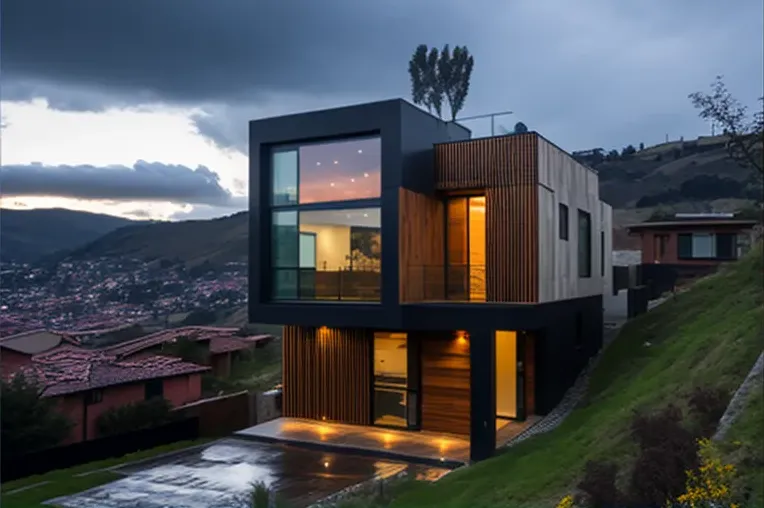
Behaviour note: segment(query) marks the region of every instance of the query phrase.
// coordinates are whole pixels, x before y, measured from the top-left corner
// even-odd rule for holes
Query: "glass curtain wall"
[[[279,300],[344,300],[379,301],[381,281],[380,138],[374,137],[292,147],[278,147],[271,155],[271,174],[272,190],[271,207],[272,229],[271,239],[272,297]]]
[[[408,426],[408,362],[407,333],[374,333],[374,424],[378,425],[404,428]]]
[[[486,262],[486,245],[485,196],[473,196],[471,197],[455,197],[448,200],[447,207],[448,222],[447,233],[447,249],[448,263],[446,271],[447,298],[457,300],[484,301],[486,297],[486,280],[485,276]]]

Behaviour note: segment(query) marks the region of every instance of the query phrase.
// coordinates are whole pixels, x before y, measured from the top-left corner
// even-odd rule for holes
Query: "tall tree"
[[[712,84],[710,93],[694,92],[688,96],[695,108],[699,110],[700,117],[721,127],[729,139],[727,145],[728,152],[731,158],[743,167],[756,169],[760,178],[764,173],[764,152],[761,147],[764,143],[764,97],[759,98],[763,108],[749,117],[747,108],[738,101],[729,91],[724,83],[722,76],[717,76]]]
[[[466,47],[455,47],[452,53],[448,44],[440,52],[434,47],[430,49],[425,45],[418,45],[409,63],[409,71],[412,88],[412,99],[415,104],[424,106],[431,112],[442,118],[442,107],[444,100],[448,103],[451,110],[451,119],[455,120],[458,113],[463,107],[468,93],[471,74],[474,64],[474,60]]]

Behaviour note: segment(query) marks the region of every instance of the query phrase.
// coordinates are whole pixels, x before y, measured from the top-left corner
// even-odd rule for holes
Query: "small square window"
[[[155,398],[159,398],[163,397],[163,379],[155,379],[154,380],[150,380],[145,383],[145,400],[149,400]]]
[[[559,239],[568,241],[569,237],[569,213],[568,208],[565,204],[559,203],[559,213],[558,215],[559,223],[558,227],[559,231]]]

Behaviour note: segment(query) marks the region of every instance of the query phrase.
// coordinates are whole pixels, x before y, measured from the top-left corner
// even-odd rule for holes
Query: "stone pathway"
[[[736,391],[733,397],[719,422],[718,428],[712,439],[716,441],[723,439],[734,421],[743,410],[748,399],[748,396],[751,390],[757,389],[761,392],[762,384],[762,375],[764,375],[764,352],[762,352],[744,380]]]

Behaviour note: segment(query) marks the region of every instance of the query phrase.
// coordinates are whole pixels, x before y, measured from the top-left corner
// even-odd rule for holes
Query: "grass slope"
[[[759,246],[746,258],[699,282],[687,292],[627,324],[616,341],[605,351],[604,356],[592,375],[587,399],[556,430],[517,445],[497,457],[453,473],[434,485],[424,485],[397,498],[390,506],[401,508],[468,508],[552,506],[578,483],[587,459],[608,459],[627,465],[634,459],[636,450],[629,436],[629,424],[635,410],[654,410],[673,402],[684,407],[686,395],[697,385],[718,386],[732,393],[744,379],[764,345],[760,327],[763,321],[762,250]],[[757,439],[761,448],[761,434],[754,435],[751,428],[751,439]]]

